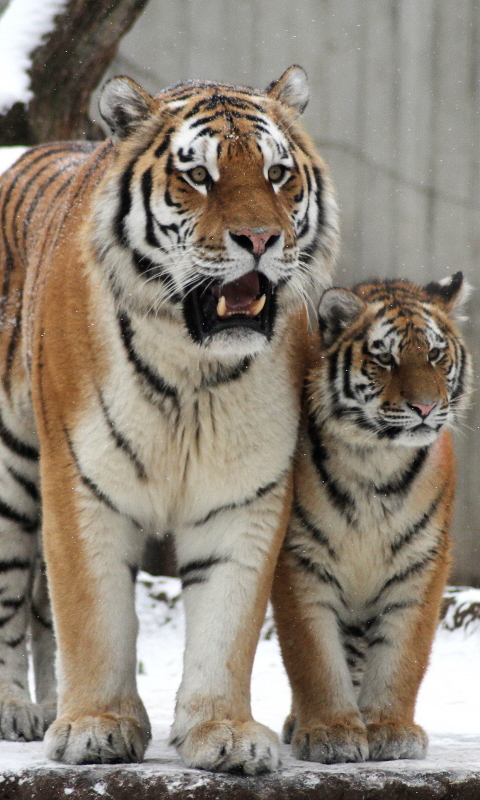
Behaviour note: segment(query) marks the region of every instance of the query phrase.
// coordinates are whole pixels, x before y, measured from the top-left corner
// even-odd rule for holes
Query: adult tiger
[[[293,690],[292,713],[284,727],[284,739],[291,741],[296,757],[325,763],[423,757],[427,743],[426,733],[413,721],[417,692],[428,661],[450,559],[449,527],[453,508],[455,481],[451,435],[447,428],[455,422],[468,397],[471,374],[470,357],[452,319],[467,295],[461,272],[449,279],[423,287],[401,280],[361,284],[352,290],[327,289],[319,306],[322,347],[314,355],[309,378],[295,479],[295,502],[272,593],[283,655]]]
[[[40,455],[42,529],[58,649],[59,715],[45,736],[48,756],[71,763],[141,760],[150,736],[148,717],[136,690],[134,580],[146,533],[174,532],[187,618],[185,663],[171,739],[188,765],[217,770],[239,769],[251,774],[274,768],[279,760],[276,735],[252,719],[248,694],[252,661],[289,510],[291,461],[297,432],[305,323],[303,298],[317,294],[331,268],[338,238],[335,205],[325,167],[296,119],[308,101],[306,74],[294,65],[263,93],[219,84],[193,82],[175,86],[152,98],[128,78],[114,78],[104,87],[99,107],[114,136],[103,144],[62,143],[31,148],[1,181],[3,291],[0,344],[3,361],[0,434],[2,551],[0,556],[1,730],[5,738],[42,736],[45,719],[28,695],[24,644],[29,578],[39,524],[38,459]],[[36,696],[40,703],[52,699],[52,681],[45,676],[49,650],[38,636],[41,682]],[[33,600],[38,627],[49,633],[41,575]]]

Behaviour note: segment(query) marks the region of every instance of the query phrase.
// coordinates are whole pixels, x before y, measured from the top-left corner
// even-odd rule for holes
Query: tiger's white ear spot
[[[462,309],[473,291],[473,287],[464,278],[463,273],[460,271],[451,276],[446,277],[436,282],[432,282],[426,285],[424,289],[429,296],[449,314],[458,321],[464,321],[468,318],[461,314]]]
[[[282,75],[278,80],[271,83],[266,90],[266,94],[271,97],[294,109],[301,115],[308,104],[309,96],[309,90],[307,74],[303,68],[296,65],[291,65]]]
[[[325,291],[320,301],[318,309],[320,328],[324,344],[328,347],[356,320],[365,307],[365,303],[356,295],[349,290],[332,288]]]
[[[126,137],[139,123],[150,115],[155,108],[155,102],[134,80],[121,76],[110,79],[103,88],[99,102],[99,108],[102,117],[109,127],[115,137],[121,139]]]

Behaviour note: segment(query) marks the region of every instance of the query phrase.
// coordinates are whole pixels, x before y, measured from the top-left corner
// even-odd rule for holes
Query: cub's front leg
[[[304,550],[290,547],[287,541],[280,554],[273,584],[272,599],[282,655],[292,688],[292,712],[285,722],[283,733],[284,742],[292,744],[293,755],[299,759],[324,763],[335,763],[365,761],[368,757],[367,731],[357,705],[355,692],[340,634],[338,618],[335,607],[338,600],[336,584],[328,572],[309,559]]]
[[[370,758],[374,760],[413,759],[425,757],[428,741],[427,733],[414,722],[415,705],[421,681],[427,667],[439,615],[443,592],[448,574],[450,545],[445,533],[439,546],[436,560],[423,580],[418,581],[418,585],[411,589],[406,599],[400,598],[385,605],[383,610],[377,616],[370,630],[371,639],[359,701],[360,710],[367,727]]]
[[[284,535],[291,499],[290,486],[284,481],[244,508],[224,508],[182,531],[177,537],[177,556],[183,584],[186,619],[186,645],[183,677],[177,698],[176,715],[170,738],[188,766],[224,772],[233,771],[251,775],[275,769],[278,764],[278,737],[269,729],[253,720],[250,705],[250,682],[254,655],[264,617],[279,548]]]
[[[104,495],[82,468],[75,453],[75,446],[66,430],[56,433],[51,429],[41,455],[44,545],[58,647],[58,716],[45,735],[47,756],[70,764],[141,761],[150,736],[149,720],[136,688],[136,647],[137,623],[134,606],[133,568],[137,565],[143,543],[141,534],[132,521],[120,515],[111,500]]]

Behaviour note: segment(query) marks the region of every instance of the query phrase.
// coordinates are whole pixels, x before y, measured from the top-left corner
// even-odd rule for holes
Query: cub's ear
[[[424,287],[424,290],[431,299],[448,313],[460,320],[465,319],[460,313],[462,308],[468,299],[472,291],[472,286],[464,279],[463,272],[459,271],[452,276],[444,278],[437,282],[431,282]]]
[[[296,65],[292,65],[286,70],[278,80],[271,83],[266,90],[266,94],[270,97],[277,100],[294,109],[301,115],[308,104],[309,96],[309,91],[307,74],[303,68]]]
[[[156,108],[155,101],[134,81],[127,77],[119,76],[111,79],[105,84],[100,95],[99,108],[102,117],[111,130],[113,135],[118,139],[123,139],[143,120],[147,118]]]
[[[324,344],[329,348],[344,330],[348,328],[358,317],[365,307],[365,303],[357,296],[348,290],[334,288],[326,290],[321,299],[318,310],[319,318],[320,330]]]

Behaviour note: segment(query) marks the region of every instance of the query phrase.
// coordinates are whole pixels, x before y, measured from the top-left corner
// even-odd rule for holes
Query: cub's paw
[[[366,761],[369,753],[366,730],[359,725],[335,724],[330,726],[323,725],[298,727],[293,734],[292,743],[292,752],[297,759],[318,762],[326,764]]]
[[[45,736],[46,755],[51,759],[71,764],[141,762],[150,737],[148,727],[142,725],[133,717],[111,713],[105,713],[97,716],[88,716],[72,719],[61,717],[50,726]]]
[[[250,775],[256,775],[276,769],[279,763],[279,743],[277,735],[266,727],[253,721],[239,723],[228,720],[214,720],[197,725],[187,735],[181,743],[175,743],[180,755],[187,766],[207,770]]]
[[[401,724],[393,722],[389,723],[374,723],[367,725],[367,733],[369,748],[369,759],[377,761],[403,759],[419,759],[425,757],[428,744],[428,738],[426,733],[420,726],[413,724]]]
[[[42,707],[28,700],[24,700],[16,698],[0,699],[0,738],[13,741],[20,740],[26,741],[39,740],[43,738],[47,725]]]

